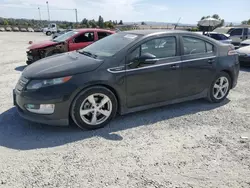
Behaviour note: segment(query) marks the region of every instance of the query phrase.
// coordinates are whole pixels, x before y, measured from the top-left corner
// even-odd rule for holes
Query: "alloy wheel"
[[[104,122],[110,117],[112,110],[112,104],[111,100],[107,95],[99,93],[95,93],[88,96],[82,103],[80,107],[80,116],[81,118],[86,124],[91,125],[93,126],[98,125]]]
[[[228,92],[229,88],[229,82],[228,78],[227,78],[223,76],[221,77],[219,77],[216,81],[213,88],[213,95],[215,99],[219,100],[226,96]]]

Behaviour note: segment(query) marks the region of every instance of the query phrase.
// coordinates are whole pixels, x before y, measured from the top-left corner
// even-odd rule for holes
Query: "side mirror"
[[[135,59],[140,62],[138,63],[147,64],[154,64],[157,60],[155,55],[149,53],[146,53],[142,54],[139,58]]]

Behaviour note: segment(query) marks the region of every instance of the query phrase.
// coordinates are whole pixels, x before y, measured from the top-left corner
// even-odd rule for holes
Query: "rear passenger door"
[[[202,39],[191,36],[187,36],[183,35],[182,37],[181,35],[182,57],[181,69],[180,84],[180,89],[179,93],[181,94],[180,97],[186,97],[200,94],[208,88],[211,82],[215,75],[215,65],[217,61],[216,52],[216,47],[211,43]]]

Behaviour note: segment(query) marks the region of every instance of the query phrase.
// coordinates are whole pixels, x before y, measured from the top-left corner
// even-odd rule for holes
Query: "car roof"
[[[123,32],[128,33],[140,35],[151,35],[166,34],[177,34],[184,33],[189,34],[193,32],[184,31],[180,30],[165,30],[161,29],[157,30],[153,29],[148,29],[150,30],[135,30],[125,31]]]
[[[105,29],[91,28],[83,28],[81,29],[75,29],[73,30],[81,32],[92,31],[96,31],[109,32],[113,32],[113,31]]]

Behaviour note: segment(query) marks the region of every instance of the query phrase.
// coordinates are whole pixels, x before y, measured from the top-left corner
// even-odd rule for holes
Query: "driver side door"
[[[179,63],[181,59],[180,52],[178,46],[179,42],[178,36],[165,36],[167,37],[156,38],[148,40],[144,42],[130,50],[127,57],[126,64],[126,83],[127,107],[130,108],[153,104],[162,102],[174,99],[178,97],[179,77]],[[145,54],[149,54],[154,56],[154,59],[147,60],[138,63],[138,59]]]
[[[93,43],[95,41],[95,37],[94,32],[85,32],[83,33],[82,33],[78,35],[74,38],[72,40],[69,44],[69,51],[79,50],[80,49],[84,48],[89,45]]]

